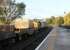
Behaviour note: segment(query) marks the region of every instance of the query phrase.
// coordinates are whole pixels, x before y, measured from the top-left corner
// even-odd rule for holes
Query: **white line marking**
[[[47,36],[39,45],[35,50],[39,50],[39,49],[47,39],[51,34],[51,33],[54,29],[47,35]]]

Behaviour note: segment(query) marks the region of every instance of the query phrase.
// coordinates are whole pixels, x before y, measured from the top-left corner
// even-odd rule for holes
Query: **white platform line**
[[[47,36],[39,45],[40,46],[36,46],[38,47],[34,50],[39,50],[39,49],[47,39],[50,35],[51,37],[51,32],[53,32],[53,29]]]

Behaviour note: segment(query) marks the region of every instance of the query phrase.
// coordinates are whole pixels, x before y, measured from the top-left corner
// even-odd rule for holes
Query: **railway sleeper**
[[[13,38],[11,38],[0,41],[0,48],[8,48],[6,47],[11,46],[16,43],[15,38],[14,36]]]

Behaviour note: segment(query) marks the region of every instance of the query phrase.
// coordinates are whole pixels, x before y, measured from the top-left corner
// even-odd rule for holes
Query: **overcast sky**
[[[57,16],[65,14],[64,13],[64,11],[70,11],[70,0],[17,0],[17,2],[24,2],[26,5],[26,13],[25,11],[26,15],[25,14],[26,18],[48,18],[50,16]]]

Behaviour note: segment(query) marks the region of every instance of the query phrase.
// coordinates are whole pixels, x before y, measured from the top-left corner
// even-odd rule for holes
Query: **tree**
[[[51,16],[51,18],[47,19],[47,23],[50,25],[60,25],[64,23],[64,20],[62,16],[58,16],[58,17]]]
[[[55,18],[55,25],[60,25],[64,23],[64,21],[63,17],[59,16]]]
[[[51,16],[52,24],[55,24],[55,16]]]
[[[1,17],[5,17],[6,23],[10,23],[11,21],[18,17],[22,15],[24,15],[25,9],[25,4],[23,3],[15,3],[15,0],[3,0],[0,7],[0,15]],[[1,1],[2,0],[0,0],[0,1]],[[5,6],[5,4],[6,4],[6,5]],[[9,21],[10,22],[8,22],[8,21]]]
[[[15,4],[17,5],[17,12],[19,12],[19,16],[23,15],[24,13],[25,15],[25,4],[23,3],[19,3]]]
[[[4,13],[2,8],[0,6],[0,16],[3,16]]]
[[[53,16],[50,17],[52,18],[48,18],[47,21],[48,24],[51,25],[55,24],[55,17]]]
[[[52,24],[52,19],[50,17],[48,20],[47,18],[47,23],[48,25]]]
[[[70,25],[70,12],[68,13],[64,16],[64,24],[66,25]]]

